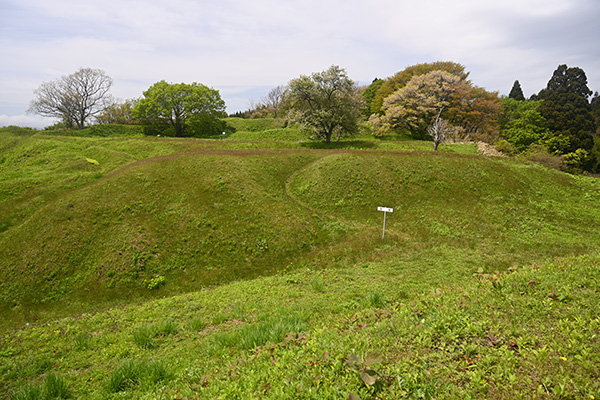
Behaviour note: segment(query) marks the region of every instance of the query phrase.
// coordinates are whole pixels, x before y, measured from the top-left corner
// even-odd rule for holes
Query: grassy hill
[[[5,334],[0,340],[0,388],[13,398],[31,398],[62,390],[76,398],[348,398],[350,392],[363,398],[589,398],[600,394],[597,382],[600,326],[598,318],[598,240],[600,185],[596,179],[568,175],[532,164],[474,156],[473,145],[451,145],[442,154],[425,151],[427,143],[357,138],[323,149],[320,143],[299,141],[291,128],[261,126],[239,121],[236,133],[214,140],[46,135],[32,130],[0,130],[0,313]],[[376,206],[394,207],[387,220],[385,241],[381,239],[382,216]]]

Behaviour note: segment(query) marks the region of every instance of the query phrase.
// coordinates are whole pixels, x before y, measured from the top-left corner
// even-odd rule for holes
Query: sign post
[[[382,241],[385,237],[385,232],[386,220],[386,216],[388,212],[392,213],[393,212],[393,208],[381,207],[377,207],[378,211],[384,212],[383,229]]]

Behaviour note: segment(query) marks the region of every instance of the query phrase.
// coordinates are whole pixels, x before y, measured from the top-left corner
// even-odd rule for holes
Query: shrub
[[[561,170],[564,169],[564,157],[556,154],[550,154],[547,148],[541,145],[531,145],[527,152],[524,155],[524,159],[538,163],[548,168]]]
[[[505,139],[501,139],[501,140],[496,141],[494,145],[497,150],[507,155],[513,155],[517,152],[514,146],[506,140]]]

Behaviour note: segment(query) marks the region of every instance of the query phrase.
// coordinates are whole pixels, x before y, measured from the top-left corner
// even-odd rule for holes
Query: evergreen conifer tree
[[[593,147],[593,139],[592,134],[595,130],[595,122],[592,112],[592,108],[588,100],[592,93],[587,84],[587,78],[584,71],[580,68],[574,67],[569,68],[565,65],[560,65],[555,71],[546,88],[538,94],[538,98],[544,100],[540,106],[539,111],[546,120],[554,140],[550,140],[550,145],[556,144],[552,150],[565,154],[573,152],[580,148],[590,152]]]
[[[511,98],[518,101],[524,101],[525,99],[522,89],[518,80],[517,79],[514,83],[512,88],[509,94],[509,98]]]

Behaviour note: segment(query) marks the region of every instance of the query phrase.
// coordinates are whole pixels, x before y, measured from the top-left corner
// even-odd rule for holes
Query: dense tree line
[[[592,98],[592,92],[587,85],[587,76],[581,68],[559,65],[548,82],[547,86],[527,100],[523,95],[517,80],[508,97],[503,101],[504,109],[502,121],[502,137],[511,147],[507,151],[525,152],[533,145],[540,146],[552,154],[562,157],[566,168],[572,171],[583,170],[596,172],[600,154],[596,146],[598,119],[593,110],[598,109],[597,96]]]
[[[598,168],[600,156],[596,130],[600,124],[600,96],[589,89],[585,72],[580,68],[561,65],[555,70],[546,87],[528,99],[524,95],[519,80],[515,81],[507,98],[474,85],[469,79],[469,73],[463,65],[446,60],[410,66],[386,79],[375,78],[370,85],[360,88],[341,67],[335,65],[324,71],[298,77],[283,85],[275,86],[258,102],[252,103],[248,111],[234,114],[239,117],[252,118],[268,117],[282,119],[291,124],[297,124],[313,135],[328,142],[358,132],[361,126],[368,126],[376,137],[391,135],[407,135],[415,139],[432,140],[434,150],[447,140],[482,140],[496,145],[505,152],[515,154],[527,152],[534,147],[561,158],[568,169],[594,171]],[[112,81],[102,70],[83,68],[54,82],[45,82],[37,89],[29,111],[46,116],[59,117],[65,126],[82,128],[91,123],[143,124],[147,133],[175,136],[204,136],[217,134],[225,130],[225,104],[218,91],[201,84],[157,82],[145,91],[142,98],[116,101],[108,94]]]

